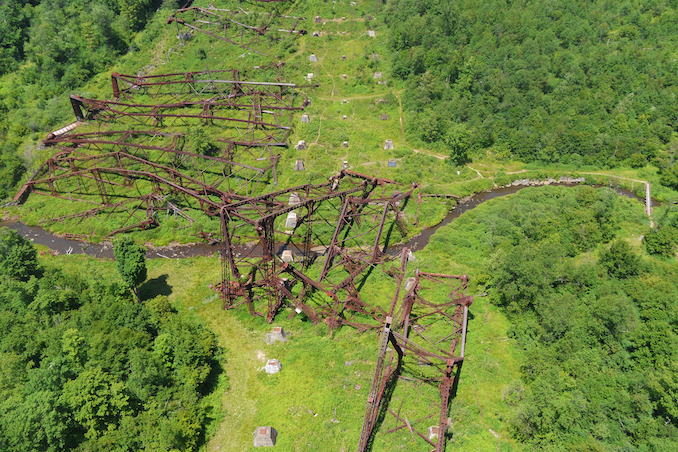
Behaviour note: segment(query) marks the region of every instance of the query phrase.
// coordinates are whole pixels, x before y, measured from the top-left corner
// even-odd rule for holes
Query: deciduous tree
[[[117,262],[117,269],[126,286],[131,289],[139,302],[138,286],[146,280],[147,274],[145,255],[146,251],[144,247],[135,244],[134,240],[131,237],[125,236],[114,242],[114,255]]]

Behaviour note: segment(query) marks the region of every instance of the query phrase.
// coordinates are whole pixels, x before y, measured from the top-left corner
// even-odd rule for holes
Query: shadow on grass
[[[209,375],[203,383],[198,389],[199,393],[204,397],[213,393],[218,389],[220,376],[223,374],[224,370],[223,363],[220,363],[218,359],[214,358],[211,361],[211,370]],[[198,439],[198,447],[206,445],[209,439],[207,427],[221,420],[223,414],[220,410],[216,410],[211,406],[205,406],[205,420]]]
[[[376,434],[380,429],[386,418],[387,411],[389,407],[393,394],[398,384],[399,376],[402,371],[402,359],[398,359],[397,369],[393,372],[386,385],[378,411],[377,417],[369,439],[367,443],[366,452],[372,452]]]
[[[166,273],[155,278],[148,280],[142,284],[139,288],[139,296],[141,300],[147,300],[155,297],[159,295],[169,296],[172,292],[172,288],[167,282],[168,276]]]

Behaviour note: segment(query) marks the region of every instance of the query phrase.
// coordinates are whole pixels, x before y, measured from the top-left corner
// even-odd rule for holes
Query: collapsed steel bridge
[[[384,314],[383,310],[371,306],[361,301],[356,281],[374,266],[392,258],[385,253],[391,231],[397,227],[403,237],[406,233],[402,210],[417,186],[413,185],[405,192],[391,190],[395,183],[389,180],[374,178],[350,171],[343,170],[324,184],[299,186],[224,205],[220,212],[223,241],[222,291],[226,309],[246,304],[252,315],[262,315],[271,323],[285,299],[294,306],[296,314],[303,312],[314,323],[324,320],[332,329],[344,323],[362,329],[373,327],[364,325],[354,317],[359,314],[378,319]],[[313,262],[318,262],[319,272],[314,278],[305,273]],[[315,291],[322,295],[314,307],[307,301]],[[248,242],[248,248],[234,246]],[[258,310],[255,304],[264,306]]]
[[[167,19],[167,25],[174,23],[187,28],[194,32],[198,32],[261,55],[267,55],[264,50],[272,43],[276,43],[289,37],[294,38],[308,34],[306,30],[297,28],[300,21],[305,21],[304,17],[287,16],[274,13],[267,13],[247,12],[241,9],[235,10],[221,9],[210,6],[206,8],[188,6],[178,10]],[[182,33],[178,30],[177,38],[182,39]],[[282,1],[280,0],[259,0],[263,1]]]
[[[464,359],[468,311],[474,297],[463,295],[468,283],[466,275],[460,276],[422,272],[417,268],[413,277],[405,278],[407,259],[404,249],[400,271],[394,273],[397,283],[389,313],[384,317],[374,375],[368,397],[357,452],[367,451],[376,433],[375,429],[383,422],[386,415],[392,415],[396,420],[395,428],[388,430],[385,434],[393,433],[408,427],[411,434],[415,434],[432,447],[435,452],[443,452],[448,424],[449,403]],[[435,416],[431,414],[423,418],[410,421],[405,413],[401,414],[402,404],[396,412],[388,405],[401,384],[416,385],[438,383],[439,402],[430,401],[438,410],[438,423],[424,432],[418,430],[417,424]],[[406,369],[408,376],[402,375]],[[389,343],[394,349],[387,348]]]
[[[409,202],[417,203],[416,225],[421,202],[426,198],[441,195],[424,194],[416,184],[404,187],[390,180],[342,170],[323,184],[306,184],[267,193],[266,187],[277,184],[275,148],[286,146],[293,113],[306,107],[308,100],[295,107],[293,83],[241,81],[237,71],[206,71],[147,76],[112,75],[113,101],[70,96],[77,122],[49,134],[43,144],[56,149],[16,194],[15,200],[24,202],[31,193],[73,201],[75,213],[43,220],[43,224],[57,222],[80,223],[90,218],[110,237],[120,233],[160,226],[162,213],[187,227],[194,223],[195,210],[219,223],[219,238],[201,230],[202,236],[220,245],[222,276],[217,286],[227,310],[245,306],[251,314],[272,323],[283,308],[290,307],[290,317],[303,313],[314,325],[324,321],[330,332],[343,325],[381,332],[379,352],[357,451],[367,451],[387,413],[398,420],[392,433],[406,427],[438,451],[443,451],[449,399],[463,359],[467,316],[472,297],[463,296],[467,277],[418,272],[411,278],[405,278],[409,252],[405,249],[397,256],[386,252],[394,234],[406,237],[408,224],[404,211]],[[417,381],[437,382],[440,399],[437,443],[418,430],[417,423],[434,415],[411,422],[405,414],[390,409],[389,402],[398,385]],[[217,125],[233,131],[210,156],[186,150],[194,124]],[[393,277],[397,285],[389,311],[374,301],[362,300],[360,290],[375,268]],[[94,122],[111,130],[75,131],[85,122]],[[280,75],[283,66],[268,67]],[[399,269],[392,265],[399,256],[402,262]],[[441,296],[440,288],[450,289]],[[214,79],[227,73],[228,78]]]

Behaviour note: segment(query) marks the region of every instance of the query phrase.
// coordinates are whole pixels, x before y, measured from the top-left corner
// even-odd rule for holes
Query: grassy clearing
[[[223,369],[217,391],[204,402],[212,407],[212,422],[208,427],[209,442],[204,446],[205,450],[252,451],[252,433],[257,425],[274,425],[280,433],[278,445],[283,450],[300,450],[346,451],[355,449],[375,362],[378,336],[375,332],[360,334],[349,328],[343,329],[330,338],[324,325],[314,326],[298,317],[291,320],[283,313],[275,324],[284,327],[290,337],[289,343],[268,345],[263,338],[272,328],[260,319],[251,319],[245,310],[223,311],[218,297],[207,286],[218,279],[221,271],[216,256],[181,260],[159,259],[148,261],[149,276],[140,293],[146,298],[159,294],[167,294],[175,307],[196,316],[217,335],[220,346],[224,348]],[[506,336],[507,320],[480,296],[471,309],[466,362],[462,370],[456,398],[452,401],[450,414],[454,423],[451,443],[463,450],[495,450],[498,444],[502,450],[517,450],[509,440],[505,419],[507,409],[501,399],[501,389],[518,376],[517,359]],[[432,413],[429,402],[438,399],[437,387],[415,386],[408,382],[400,382],[391,403],[412,421]],[[97,260],[83,256],[45,256],[68,271],[86,272],[94,268],[102,278],[117,279],[114,262]],[[412,438],[406,428],[397,433],[387,435],[380,432],[375,439],[373,451],[399,450],[420,451],[422,440]],[[364,297],[383,306],[388,305],[392,284],[386,276],[375,272],[362,291]],[[435,256],[419,253],[416,264],[429,270],[453,272],[465,269],[474,279],[474,270],[449,261],[435,263]],[[281,359],[283,372],[268,376],[261,369],[268,358]],[[437,421],[430,419],[414,425],[422,431]],[[394,419],[388,416],[381,431],[393,428]],[[497,440],[489,429],[500,435]]]
[[[257,425],[272,425],[280,432],[278,448],[291,451],[349,451],[356,446],[377,350],[377,337],[375,333],[359,334],[347,327],[328,339],[325,326],[315,327],[298,318],[287,320],[284,312],[277,323],[291,335],[288,344],[267,345],[263,337],[272,327],[239,311],[222,311],[220,301],[207,286],[221,277],[217,257],[176,260],[149,260],[149,280],[141,289],[143,297],[166,293],[176,308],[194,314],[215,333],[225,352],[218,390],[206,400],[214,413],[204,450],[252,451],[252,433]],[[308,35],[288,46],[274,49],[277,57],[287,62],[287,79],[302,84],[309,72],[321,87],[306,91],[312,103],[306,110],[312,121],[303,125],[296,114],[290,144],[304,139],[309,147],[306,151],[284,150],[279,166],[280,187],[312,182],[323,182],[347,161],[353,170],[406,183],[420,182],[427,192],[444,192],[464,196],[523,178],[557,177],[575,172],[577,168],[537,168],[514,162],[477,161],[464,168],[454,168],[424,149],[415,152],[402,137],[401,130],[408,117],[402,117],[399,98],[403,88],[389,80],[384,25],[366,21],[367,4],[307,2],[294,12],[309,18],[300,27],[321,32],[321,38]],[[457,393],[451,404],[452,432],[449,448],[472,451],[521,450],[510,438],[508,423],[509,407],[502,401],[502,390],[519,378],[519,352],[507,335],[508,319],[484,297],[478,296],[471,308],[466,356]],[[123,73],[161,73],[252,66],[261,63],[260,58],[201,34],[182,47],[162,18],[157,18],[147,31],[136,37],[141,50],[124,57],[113,70]],[[429,249],[417,254],[417,265],[421,270],[469,275],[471,282],[484,278],[484,258],[459,246],[459,254],[443,256]],[[437,389],[400,382],[391,406],[401,406],[410,420],[432,413],[429,402],[437,397]],[[118,278],[113,262],[78,256],[45,257],[76,272],[98,271],[102,278]],[[377,434],[373,451],[421,451],[422,442],[403,429],[393,435]],[[31,199],[21,212],[24,219],[34,223],[40,217],[72,212],[72,204]],[[387,306],[391,284],[387,277],[376,272],[361,291],[365,300]],[[451,206],[431,200],[419,212],[420,226],[409,229],[412,234],[424,225],[437,223]],[[170,240],[191,241],[188,232],[179,234],[171,228],[137,233],[140,239],[163,245]],[[89,97],[110,98],[110,78],[103,73],[77,93]],[[603,184],[612,176],[655,181],[657,171],[619,169],[598,177]],[[283,372],[270,376],[260,370],[267,358],[281,359]],[[624,225],[633,236],[639,236],[646,224],[630,222]],[[292,170],[295,159],[304,159],[307,171],[297,173]],[[416,209],[413,203],[405,208],[406,215],[412,222]],[[393,139],[395,150],[383,150],[385,139]],[[381,424],[384,431],[394,427],[393,417]],[[432,419],[416,425],[420,431],[436,422]],[[469,294],[481,293],[483,288],[472,284]],[[324,24],[312,23],[316,14],[326,19]],[[388,168],[389,158],[397,159],[397,168]],[[367,30],[375,30],[377,38],[369,38]],[[318,63],[308,61],[312,53],[318,57]],[[198,49],[205,50],[206,59],[200,59]],[[382,72],[382,79],[374,79],[374,72]],[[385,112],[390,117],[385,122],[379,118]],[[661,188],[660,194],[676,195]],[[472,221],[467,215],[458,221]]]

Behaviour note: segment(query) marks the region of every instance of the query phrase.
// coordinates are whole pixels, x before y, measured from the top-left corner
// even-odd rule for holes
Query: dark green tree
[[[146,251],[144,247],[135,244],[131,237],[125,236],[115,241],[114,246],[114,255],[117,262],[117,269],[125,285],[133,291],[139,302],[138,286],[146,280],[147,274],[145,255]]]
[[[123,382],[116,381],[115,377],[98,368],[94,368],[83,372],[75,379],[65,383],[61,401],[68,405],[73,411],[73,418],[86,429],[85,437],[90,438],[95,438],[115,429],[123,413],[127,410],[129,397],[125,394]]]
[[[470,136],[470,132],[465,124],[454,124],[449,127],[444,138],[445,142],[449,148],[450,162],[456,165],[462,165],[470,161],[468,157],[468,145]]]
[[[30,276],[35,274],[38,268],[37,253],[31,243],[16,232],[7,228],[0,228],[0,276],[11,279],[15,279],[24,281],[28,280]]]
[[[609,250],[602,251],[600,257],[600,262],[607,270],[609,275],[621,279],[636,275],[639,270],[639,257],[632,252],[630,245],[625,241],[620,239],[612,242]]]

